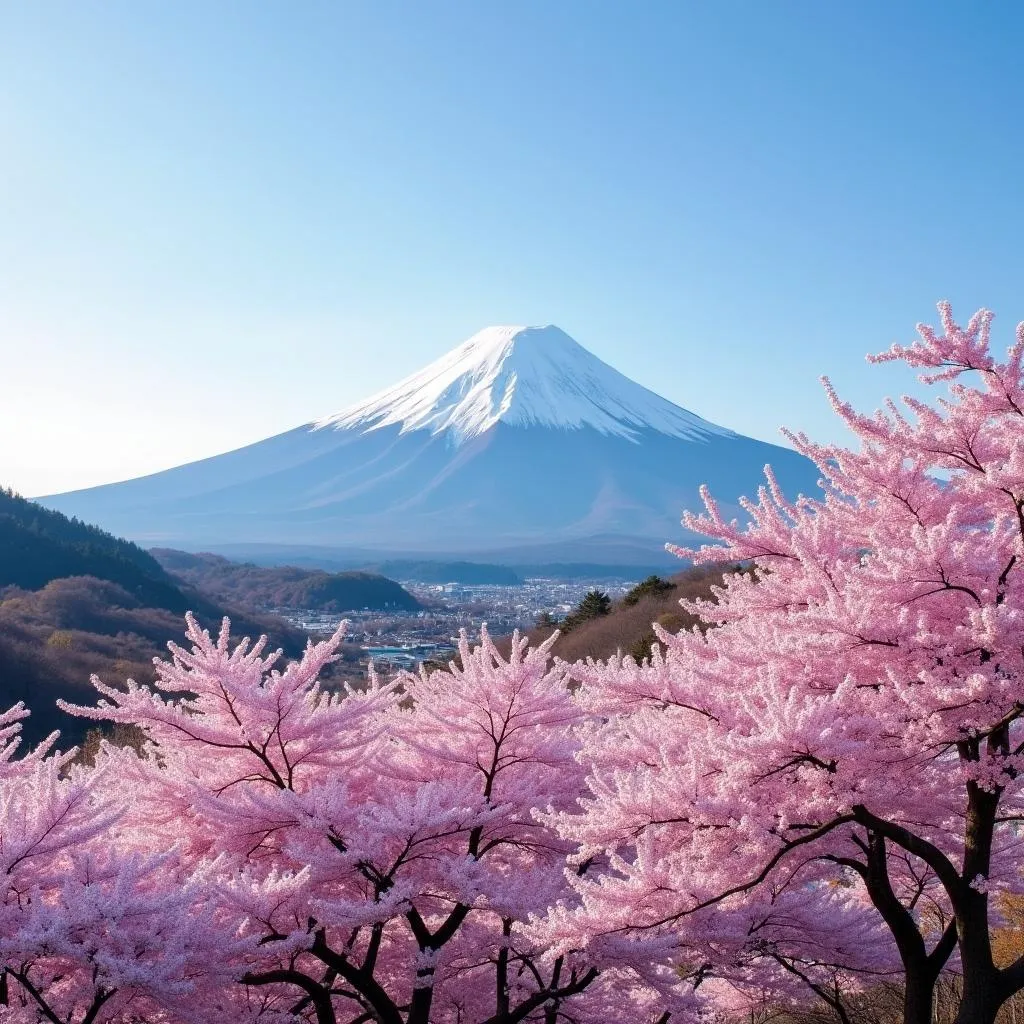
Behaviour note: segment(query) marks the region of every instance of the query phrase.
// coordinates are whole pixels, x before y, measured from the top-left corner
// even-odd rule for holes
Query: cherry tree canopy
[[[713,628],[658,636],[665,648],[641,666],[626,658],[574,668],[586,705],[606,718],[588,733],[583,756],[591,775],[583,815],[562,814],[559,832],[589,855],[608,855],[613,870],[574,881],[584,906],[562,912],[557,931],[572,943],[587,935],[673,936],[683,949],[699,947],[710,920],[759,920],[795,887],[820,901],[818,911],[837,936],[861,925],[862,907],[835,898],[836,887],[856,884],[900,954],[907,980],[907,1021],[930,1021],[932,985],[958,946],[965,989],[958,1024],[992,1021],[998,1006],[1024,983],[1024,962],[1000,971],[993,966],[989,936],[992,892],[1021,886],[1020,818],[1024,699],[1024,327],[1003,363],[989,352],[990,313],[981,311],[962,329],[942,303],[942,332],[920,326],[920,340],[877,357],[921,368],[928,383],[949,382],[949,394],[932,405],[909,398],[870,418],[857,414],[825,383],[836,411],[861,440],[858,451],[792,436],[794,445],[819,465],[826,496],[787,500],[770,474],[756,501],[746,503],[749,523],[724,522],[710,494],[704,516],[686,515],[684,525],[711,538],[709,546],[677,552],[699,563],[726,558],[750,563],[754,571],[729,576],[716,599],[687,605]],[[739,963],[762,938],[750,930],[750,941],[734,946]]]
[[[569,949],[552,954],[527,926],[558,902],[576,899],[565,874],[573,848],[537,816],[577,807],[585,775],[578,761],[580,709],[567,684],[567,667],[550,663],[550,641],[532,650],[516,635],[508,657],[501,657],[485,630],[475,650],[464,635],[450,671],[404,675],[384,686],[373,678],[365,692],[328,693],[317,680],[343,635],[310,646],[302,660],[279,672],[262,642],[231,647],[227,622],[216,640],[189,618],[190,651],[171,644],[172,661],[160,664],[155,689],[129,685],[127,692],[96,682],[103,699],[97,709],[67,708],[74,713],[140,726],[150,742],[149,755],[132,766],[136,788],[130,814],[133,826],[205,873],[206,896],[229,935],[250,943],[225,962],[246,992],[236,1003],[257,1018],[393,1024],[439,1021],[503,1024],[540,1019],[604,1020],[613,1004],[629,1015],[648,1004],[653,1022],[684,987],[678,976],[657,961],[610,964],[614,973],[598,982],[599,965]]]

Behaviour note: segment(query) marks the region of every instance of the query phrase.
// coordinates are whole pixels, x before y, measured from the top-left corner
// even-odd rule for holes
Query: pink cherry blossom
[[[934,979],[959,956],[964,993],[957,1024],[991,1024],[1001,1002],[1024,985],[1024,961],[997,971],[989,947],[991,892],[1021,885],[1020,818],[1024,699],[1024,327],[1003,363],[990,354],[987,311],[960,329],[943,303],[941,333],[922,326],[918,343],[885,354],[927,371],[924,381],[949,383],[949,394],[932,405],[910,399],[871,418],[858,414],[827,388],[838,413],[860,440],[859,450],[791,438],[820,468],[825,497],[786,499],[770,472],[756,499],[744,504],[748,522],[726,522],[709,494],[704,515],[685,515],[684,525],[710,538],[707,547],[677,552],[699,563],[727,559],[754,567],[729,576],[714,601],[683,602],[712,628],[671,635],[656,627],[663,649],[643,666],[624,658],[574,667],[583,702],[603,719],[587,732],[582,758],[591,776],[582,814],[562,814],[558,831],[586,854],[607,856],[610,870],[574,881],[582,901],[556,928],[566,941],[620,934],[643,946],[654,936],[672,935],[683,962],[706,936],[734,935],[708,957],[712,972],[727,979],[757,951],[739,923],[773,918],[778,894],[800,888],[806,922],[826,921],[834,943],[863,927],[866,906],[906,976],[906,1022],[929,1022]],[[853,977],[887,969],[876,940],[851,946],[837,961]],[[771,926],[773,948],[792,959],[794,938]],[[836,886],[861,890],[862,903],[835,900]]]
[[[443,672],[404,675],[384,685],[372,677],[366,691],[329,692],[318,681],[343,634],[309,647],[303,659],[278,672],[263,642],[231,646],[227,622],[216,641],[189,618],[189,650],[171,644],[172,661],[160,664],[154,689],[129,684],[126,692],[96,681],[102,699],[95,709],[67,707],[72,713],[141,726],[151,746],[129,769],[137,796],[131,807],[131,826],[180,853],[202,876],[213,920],[236,945],[223,970],[232,969],[248,1013],[258,999],[257,1018],[406,1024],[467,1021],[500,1024],[557,1016],[583,1021],[600,1019],[614,999],[624,1014],[649,1003],[651,1022],[664,1014],[663,994],[681,986],[678,977],[655,961],[609,963],[612,974],[598,983],[604,965],[575,947],[552,951],[533,926],[550,908],[578,900],[566,874],[576,877],[575,845],[555,834],[549,816],[575,808],[585,785],[577,727],[585,716],[568,686],[568,669],[549,658],[553,639],[533,650],[517,635],[503,657],[484,631],[475,649],[463,635],[458,660]]]

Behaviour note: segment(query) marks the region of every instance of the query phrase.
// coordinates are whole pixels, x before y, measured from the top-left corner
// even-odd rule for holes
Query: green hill
[[[207,553],[193,554],[171,549],[153,549],[151,553],[163,569],[178,580],[192,585],[218,600],[258,609],[297,608],[334,613],[363,609],[416,611],[423,607],[416,598],[397,583],[383,575],[362,571],[329,572],[290,566],[268,567],[231,561],[221,556]]]
[[[152,556],[135,544],[115,537],[95,527],[47,509],[8,490],[0,491],[0,587],[13,586],[35,591],[55,579],[75,576],[91,576],[115,583],[144,604],[183,614],[187,605],[181,590]]]

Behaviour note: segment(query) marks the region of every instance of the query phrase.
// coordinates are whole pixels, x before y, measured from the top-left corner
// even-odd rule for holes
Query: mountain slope
[[[490,550],[557,544],[563,560],[573,561],[572,544],[588,544],[587,561],[596,561],[592,548],[627,541],[655,557],[666,540],[680,540],[680,510],[699,504],[698,485],[708,483],[726,513],[738,513],[737,496],[756,490],[768,461],[790,492],[814,490],[818,474],[811,464],[791,450],[746,438],[710,423],[639,386],[587,352],[556,327],[488,328],[400,384],[340,413],[236,451],[136,480],[47,498],[46,503],[151,545],[212,549],[231,544],[289,544],[372,550],[399,557],[462,557]]]

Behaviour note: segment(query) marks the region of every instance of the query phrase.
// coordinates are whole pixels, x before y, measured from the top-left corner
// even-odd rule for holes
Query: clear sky
[[[555,323],[627,375],[716,422],[773,441],[782,422],[825,438],[841,436],[817,382],[827,372],[845,396],[870,409],[906,383],[895,368],[867,368],[863,354],[907,339],[944,296],[964,318],[983,304],[995,309],[1002,342],[1024,315],[1024,6],[1015,3],[791,2],[534,0],[324,3],[0,0],[0,481],[32,495],[133,476],[236,447],[338,410],[413,371],[489,323]]]

